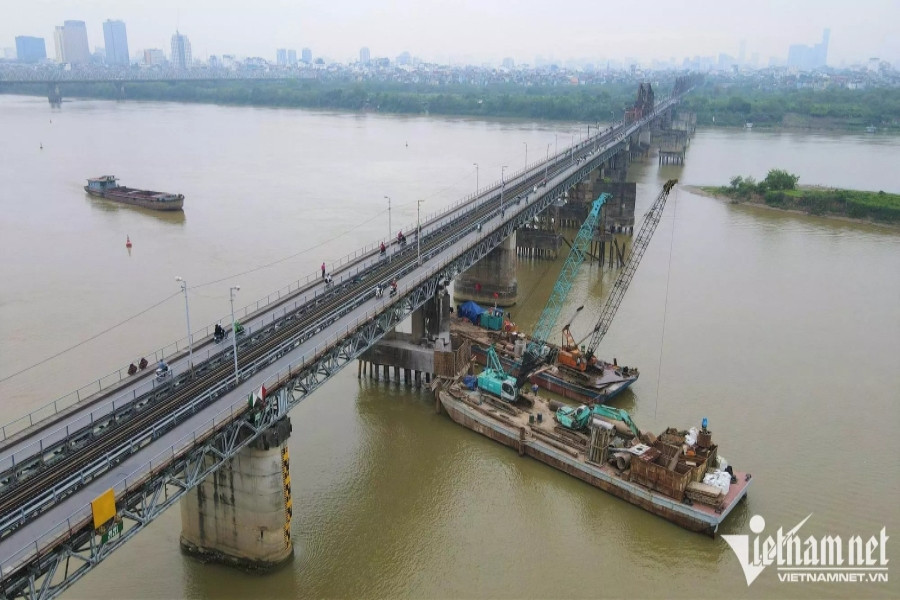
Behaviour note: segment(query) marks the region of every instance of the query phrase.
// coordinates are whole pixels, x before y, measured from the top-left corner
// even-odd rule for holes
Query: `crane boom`
[[[610,195],[604,192],[594,201],[587,217],[578,232],[566,261],[562,268],[549,299],[542,312],[525,352],[519,372],[518,384],[520,387],[543,358],[545,353],[543,347],[560,315],[565,300],[575,280],[579,267],[583,263],[591,240],[600,217],[600,210]]]
[[[605,335],[619,307],[645,251],[658,224],[661,219],[668,195],[678,180],[670,179],[663,186],[662,190],[647,212],[638,234],[633,241],[631,253],[615,282],[596,325],[590,335],[590,341],[586,348],[585,354],[588,359],[592,358],[600,342]]]

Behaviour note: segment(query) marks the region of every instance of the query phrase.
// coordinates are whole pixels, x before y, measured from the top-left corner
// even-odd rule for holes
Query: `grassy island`
[[[719,196],[724,196],[736,202],[754,203],[789,210],[796,210],[816,215],[838,216],[896,224],[900,223],[900,194],[887,193],[883,191],[864,191],[815,187],[798,187],[798,176],[781,169],[771,169],[764,180],[758,182],[752,177],[734,176],[728,186],[712,187],[701,187],[703,191]]]

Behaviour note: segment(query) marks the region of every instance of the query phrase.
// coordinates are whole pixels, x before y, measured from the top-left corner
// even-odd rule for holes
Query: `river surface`
[[[291,445],[295,556],[288,566],[265,577],[198,562],[179,552],[180,513],[172,509],[68,591],[68,598],[547,597],[897,597],[900,480],[900,232],[895,229],[740,206],[677,189],[599,354],[642,369],[639,381],[617,401],[643,429],[696,426],[705,415],[723,456],[755,477],[749,496],[723,525],[723,533],[748,534],[751,516],[763,515],[768,536],[811,515],[801,534],[870,537],[887,527],[890,583],[781,583],[771,566],[748,588],[737,559],[725,541],[693,534],[436,416],[427,393],[356,378],[356,368],[347,368],[293,411]],[[228,286],[240,284],[237,309],[388,233],[387,199],[392,197],[392,230],[412,230],[418,198],[431,214],[474,190],[477,172],[482,188],[525,163],[565,145],[586,128],[544,123],[372,115],[177,104],[73,100],[52,111],[44,98],[0,96],[0,253],[0,421],[9,421],[185,335],[184,300],[174,276],[188,280],[194,330],[229,313]],[[654,156],[628,169],[638,188],[638,213],[643,213],[670,176],[692,185],[721,185],[735,175],[763,177],[769,168],[786,168],[806,183],[900,192],[900,138],[704,129],[691,142],[684,167],[659,167]],[[186,194],[185,213],[170,215],[110,204],[82,192],[85,178],[109,173],[127,185]],[[520,303],[510,310],[521,327],[533,326],[563,261],[519,260]],[[586,304],[572,331],[589,332],[616,273],[585,264],[564,313]],[[75,349],[11,376],[76,344]]]

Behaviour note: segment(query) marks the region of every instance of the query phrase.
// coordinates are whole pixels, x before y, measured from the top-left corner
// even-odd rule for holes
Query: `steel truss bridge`
[[[232,348],[221,349],[208,338],[199,345],[208,347],[206,358],[189,368],[185,357],[170,363],[178,375],[158,386],[150,373],[96,399],[49,427],[36,426],[0,443],[0,593],[3,597],[50,598],[60,594],[253,440],[266,441],[267,432],[297,405],[432,297],[457,276],[502,243],[517,228],[528,223],[614,155],[628,150],[631,136],[673,107],[681,96],[662,100],[654,111],[638,121],[601,132],[547,160],[530,165],[506,182],[462,201],[422,225],[420,238],[402,246],[393,241],[386,257],[377,248],[365,249],[333,275],[333,285],[319,278],[262,308],[244,322],[248,333],[238,342],[239,377],[234,376]],[[122,526],[101,536],[94,526],[89,502],[111,487]],[[268,390],[268,401],[262,409],[249,408],[247,396],[262,385]],[[375,297],[374,287],[397,279],[400,293]],[[421,263],[417,251],[417,240],[421,245]]]

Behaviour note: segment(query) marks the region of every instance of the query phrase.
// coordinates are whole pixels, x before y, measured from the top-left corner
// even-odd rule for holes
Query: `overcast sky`
[[[496,0],[253,0],[0,0],[0,47],[13,47],[16,34],[44,37],[49,55],[53,54],[52,28],[68,19],[86,21],[90,47],[103,46],[102,22],[109,18],[125,20],[131,55],[146,48],[163,48],[168,55],[170,38],[176,27],[190,38],[195,58],[226,53],[275,59],[275,48],[311,48],[315,57],[322,56],[341,61],[356,60],[361,46],[368,46],[373,56],[394,57],[404,50],[429,61],[498,62],[507,55],[519,62],[533,63],[537,55],[561,60],[584,57],[594,61],[631,57],[642,60],[718,55],[721,51],[737,57],[741,40],[746,40],[746,58],[757,52],[763,65],[772,57],[786,59],[790,43],[817,44],[825,27],[832,29],[827,64],[835,66],[876,56],[900,65],[900,0],[636,0]]]

